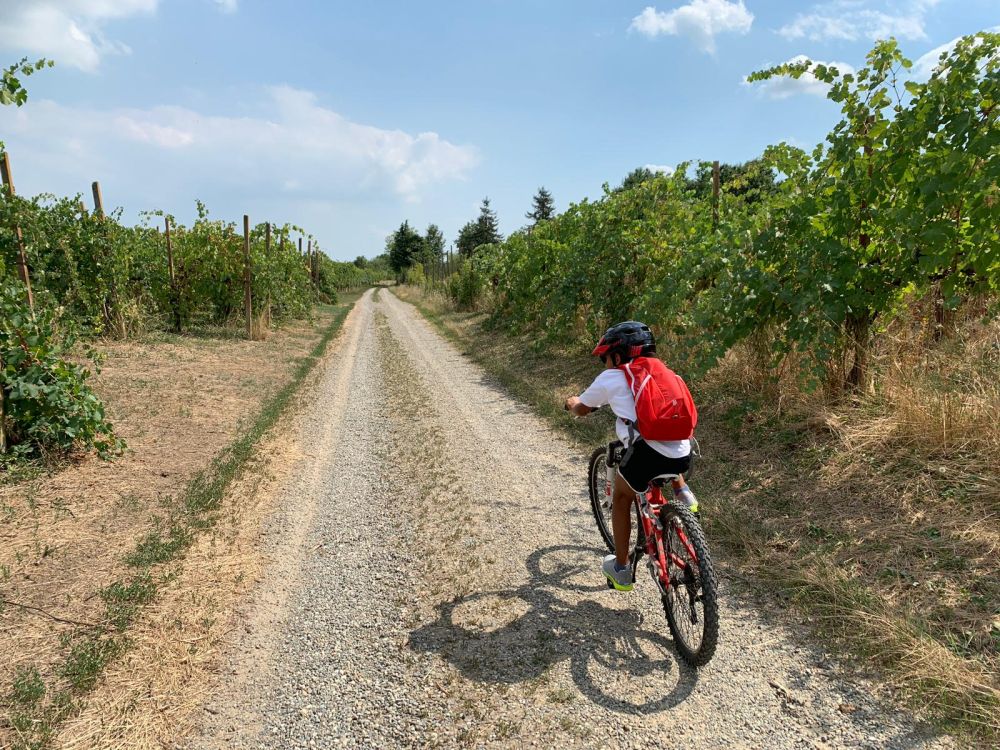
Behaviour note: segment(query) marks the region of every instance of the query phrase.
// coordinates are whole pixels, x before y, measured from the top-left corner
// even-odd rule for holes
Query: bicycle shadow
[[[551,667],[568,659],[570,675],[580,692],[592,702],[618,712],[642,715],[660,712],[682,703],[697,684],[697,672],[675,658],[672,641],[660,632],[643,627],[641,614],[633,608],[611,609],[588,597],[571,604],[557,594],[561,590],[578,594],[609,594],[603,582],[591,583],[596,577],[594,548],[578,545],[556,545],[533,552],[525,562],[532,579],[518,588],[462,595],[437,606],[438,619],[411,632],[408,645],[416,651],[442,655],[468,679],[483,683],[514,684],[539,679]],[[667,632],[664,619],[655,626]]]

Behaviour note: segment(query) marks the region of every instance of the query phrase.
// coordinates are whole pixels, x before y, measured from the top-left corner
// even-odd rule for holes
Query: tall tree
[[[409,225],[408,221],[404,221],[396,231],[387,238],[386,247],[389,258],[389,266],[395,273],[400,274],[414,263],[420,261],[420,254],[423,247],[423,238]]]
[[[435,224],[430,224],[427,228],[424,240],[424,247],[422,255],[422,262],[426,265],[435,264],[439,262],[443,256],[445,248],[445,238],[439,227]]]
[[[503,241],[503,236],[499,231],[496,213],[490,207],[490,202],[487,196],[482,202],[479,215],[475,220],[468,223],[462,227],[456,240],[456,244],[461,254],[470,257],[477,247],[486,244],[495,244]]]
[[[555,213],[554,201],[550,193],[542,185],[533,198],[532,210],[526,213],[526,218],[531,219],[534,224],[551,219]]]
[[[654,178],[657,174],[646,167],[638,167],[630,172],[624,179],[620,186],[614,189],[615,193],[629,190],[635,187]]]
[[[496,214],[490,207],[489,197],[485,197],[480,208],[480,214],[477,220],[481,240],[480,244],[495,244],[503,241],[503,236],[499,231],[498,220]]]
[[[720,187],[737,196],[742,196],[746,201],[751,203],[777,191],[774,170],[759,159],[755,159],[742,163],[733,164],[725,163],[720,164]],[[687,188],[692,190],[701,198],[709,198],[712,193],[712,164],[703,161],[698,167],[695,177],[687,180]]]
[[[468,257],[471,256],[474,250],[480,243],[478,238],[479,234],[477,221],[473,220],[468,222],[460,229],[455,242],[455,245],[460,255]]]

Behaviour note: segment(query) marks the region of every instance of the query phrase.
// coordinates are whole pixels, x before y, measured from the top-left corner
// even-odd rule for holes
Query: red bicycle
[[[631,556],[633,583],[640,558],[645,554],[648,569],[659,591],[670,632],[680,656],[693,667],[703,666],[711,659],[717,646],[719,622],[716,578],[704,533],[695,515],[687,508],[664,499],[660,489],[678,475],[665,474],[655,478],[645,492],[635,494],[637,539]],[[622,441],[614,441],[605,448],[596,449],[589,460],[588,481],[592,510],[600,532],[610,552],[615,550],[611,516],[616,470],[624,451]]]

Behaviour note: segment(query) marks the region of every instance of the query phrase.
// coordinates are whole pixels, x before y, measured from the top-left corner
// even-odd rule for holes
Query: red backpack
[[[636,427],[643,439],[659,441],[674,441],[690,439],[697,423],[697,411],[689,390],[682,379],[655,357],[638,357],[618,367],[624,373],[635,400],[637,418]]]

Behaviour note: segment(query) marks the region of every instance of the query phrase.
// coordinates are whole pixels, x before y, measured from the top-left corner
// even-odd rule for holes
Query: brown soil
[[[34,665],[48,682],[65,649],[60,640],[76,626],[52,618],[84,622],[99,622],[104,606],[98,590],[125,574],[124,558],[140,538],[161,522],[190,479],[235,437],[242,423],[256,413],[264,400],[288,381],[300,357],[307,355],[330,324],[332,313],[324,310],[311,322],[296,322],[271,335],[266,342],[251,342],[226,336],[163,336],[147,342],[112,342],[101,347],[108,357],[101,372],[92,382],[117,430],[129,445],[126,455],[107,463],[91,456],[28,481],[0,486],[0,596],[7,602],[0,610],[0,639],[4,644],[4,659],[0,661],[0,698],[7,694],[18,669]],[[5,745],[5,728],[0,724],[0,745]]]

